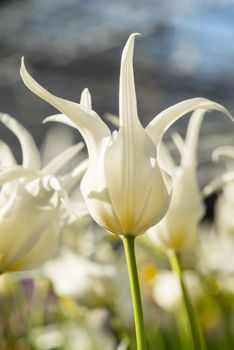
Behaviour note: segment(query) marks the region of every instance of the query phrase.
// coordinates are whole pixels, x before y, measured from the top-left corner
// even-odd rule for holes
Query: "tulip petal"
[[[15,245],[14,249],[9,248],[9,253],[6,260],[6,267],[7,271],[11,271],[26,270],[38,267],[44,262],[55,254],[57,250],[59,243],[59,238],[56,234],[56,224],[53,219],[53,216],[51,216],[51,223],[48,227],[48,216],[45,218],[40,217],[41,222],[34,227],[34,226],[30,224],[26,228],[26,232],[21,232],[24,240],[20,240],[19,245]],[[28,237],[24,237],[25,233]],[[18,235],[20,232],[17,232]]]
[[[15,271],[28,270],[33,269],[38,267],[50,258],[52,258],[56,253],[58,249],[60,240],[57,236],[54,231],[55,231],[54,225],[50,225],[46,230],[45,228],[43,233],[38,231],[38,234],[36,235],[36,232],[32,232],[32,235],[34,235],[34,239],[37,235],[37,240],[33,241],[35,242],[30,241],[26,242],[29,243],[24,247],[24,251],[19,253],[23,257],[15,261],[11,261],[7,262],[7,271]],[[26,255],[25,252],[29,252]],[[43,228],[40,229],[43,230]]]
[[[79,143],[76,145],[74,145],[69,148],[56,157],[43,168],[42,171],[43,174],[51,174],[55,175],[59,173],[62,168],[74,157],[80,152],[83,147],[83,143]]]
[[[157,236],[163,247],[167,249],[173,249],[177,251],[183,251],[190,250],[195,244],[197,236],[197,226],[203,215],[205,210],[201,193],[198,186],[196,171],[196,151],[200,127],[204,116],[205,110],[197,110],[192,115],[189,121],[186,136],[184,143],[179,140],[181,144],[179,147],[181,151],[181,165],[174,174],[173,179],[173,189],[171,201],[169,208],[165,216],[159,224],[153,230],[157,231]]]
[[[135,37],[140,34],[134,32],[129,38],[126,44],[122,53],[121,62],[120,76],[119,93],[119,123],[120,127],[126,128],[126,132],[131,133],[129,132],[134,132],[134,126],[140,124],[138,117],[135,87],[133,67],[133,56]]]
[[[212,155],[212,159],[213,161],[217,161],[222,157],[226,157],[232,159],[234,159],[234,147],[232,146],[221,146],[223,147],[219,147],[213,151]]]
[[[173,132],[171,136],[171,138],[176,147],[180,154],[181,155],[182,155],[184,148],[185,143],[181,135],[177,132]]]
[[[97,223],[108,231],[115,233],[121,232],[121,226],[112,206],[107,186],[105,171],[105,161],[106,149],[110,141],[108,138],[104,139],[100,148],[98,157],[93,161],[89,163],[89,167],[81,181],[80,188],[85,201],[91,215]],[[112,158],[112,164],[114,163]]]
[[[204,114],[207,112],[204,110],[196,110],[192,115],[190,118],[186,134],[185,143],[182,154],[181,165],[183,167],[185,167],[196,166],[197,160],[196,154],[200,128],[203,120]]]
[[[73,128],[77,129],[77,127],[74,122],[73,122],[65,115],[61,113],[57,114],[54,114],[45,118],[43,121],[43,123],[52,122],[58,122],[69,126]]]
[[[80,104],[88,109],[92,110],[92,106],[91,95],[88,89],[89,88],[85,88],[82,92],[81,94],[80,103]]]
[[[67,118],[77,126],[76,127],[82,135],[86,143],[90,157],[95,157],[97,153],[101,140],[105,137],[110,135],[110,131],[106,125],[96,113],[96,112],[92,110],[87,108],[83,105],[66,100],[58,97],[52,94],[37,83],[28,73],[24,64],[24,60],[22,59],[21,69],[20,72],[23,80],[25,84],[30,90],[56,108],[67,117],[62,118],[66,121]],[[84,94],[87,103],[87,90]],[[59,120],[63,122],[61,117]]]
[[[6,170],[0,173],[0,186],[2,186],[4,184],[17,179],[27,177],[34,177],[39,175],[39,173],[31,170],[29,169],[24,168],[20,166],[16,166]]]
[[[10,197],[9,200],[12,204],[11,206],[6,204],[9,210],[5,210],[4,217],[2,217],[1,224],[2,235],[0,237],[0,244],[2,252],[6,252],[1,263],[2,265],[0,269],[9,269],[11,264],[13,264],[23,257],[31,249],[38,240],[41,234],[41,231],[45,230],[49,221],[48,215],[51,215],[51,223],[54,216],[55,210],[48,210],[48,198],[43,198],[39,196],[34,197],[29,193],[20,187],[16,193],[14,193],[14,199],[13,204]],[[49,251],[51,247],[48,246]],[[19,221],[21,225],[18,225]]]
[[[104,162],[106,180],[112,206],[115,214],[121,227],[121,234],[136,234],[140,233],[150,225],[156,222],[164,208],[164,201],[167,196],[165,187],[159,170],[155,161],[156,157],[156,152],[154,144],[143,128],[138,119],[134,81],[133,68],[133,57],[134,41],[136,34],[132,34],[129,38],[123,51],[121,63],[120,84],[120,99],[119,103],[120,113],[119,121],[120,127],[116,139],[111,140],[107,147]],[[155,197],[161,203],[160,210],[155,201]],[[154,193],[154,205],[151,204],[152,193]],[[144,212],[144,218],[141,217]]]
[[[65,192],[71,193],[73,190],[75,186],[77,186],[84,174],[88,167],[88,163],[89,163],[87,159],[86,159],[80,163],[71,173],[66,176],[66,177],[62,182],[63,188],[67,191]]]
[[[196,109],[211,109],[219,111],[223,113],[228,116],[232,121],[233,118],[229,111],[226,108],[219,104],[204,98],[193,98],[191,99],[185,100],[166,109],[160,113],[150,122],[146,128],[147,132],[157,147],[160,143],[161,139],[163,135],[172,124],[181,117],[186,114]]]
[[[21,145],[22,150],[23,162],[23,167],[32,169],[33,170],[39,170],[40,168],[40,155],[38,151],[37,147],[30,133],[19,123],[13,118],[6,114],[0,114],[0,121],[9,129],[15,134],[19,141]]]
[[[173,158],[172,157],[164,142],[161,142],[159,149],[158,154],[157,160],[160,166],[160,168],[164,170],[164,171],[172,176],[174,172],[176,165]]]
[[[203,193],[205,197],[210,195],[220,190],[227,184],[234,181],[234,172],[232,171],[233,172],[229,171],[231,172],[227,172],[219,177],[211,181],[208,185],[204,187],[203,192]]]

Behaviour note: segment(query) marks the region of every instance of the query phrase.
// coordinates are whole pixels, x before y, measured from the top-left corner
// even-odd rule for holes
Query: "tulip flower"
[[[39,266],[55,254],[58,247],[62,227],[62,223],[59,217],[61,210],[61,182],[56,175],[71,158],[75,156],[82,146],[80,144],[72,147],[63,152],[61,155],[54,159],[42,169],[40,169],[40,155],[32,137],[28,131],[14,119],[5,114],[0,114],[0,121],[16,135],[20,142],[22,150],[22,165],[18,165],[10,149],[5,143],[1,141],[0,146],[0,159],[1,163],[0,172],[0,201],[1,205],[0,216],[0,272],[26,270],[34,268]]]
[[[134,248],[134,238],[142,233],[148,228],[160,221],[167,211],[170,202],[170,198],[157,159],[157,152],[162,136],[171,124],[185,114],[195,109],[208,109],[212,108],[230,115],[223,106],[203,98],[197,98],[184,101],[167,109],[154,118],[144,130],[138,118],[133,68],[133,55],[135,38],[137,34],[131,34],[123,51],[121,61],[119,96],[119,131],[112,133],[106,125],[92,108],[90,95],[87,89],[83,91],[80,104],[65,100],[52,94],[37,83],[28,73],[22,59],[21,72],[22,78],[27,87],[40,97],[55,107],[62,113],[46,120],[62,122],[78,129],[84,138],[89,154],[89,166],[81,182],[81,190],[90,214],[98,224],[106,230],[123,238],[127,260],[134,304],[137,345],[138,350],[146,350],[146,345],[144,335],[143,317]]]
[[[198,225],[204,213],[204,205],[201,191],[199,190],[196,173],[196,151],[198,140],[198,136],[201,124],[203,118],[204,110],[198,110],[193,113],[188,126],[185,142],[179,138],[178,146],[181,153],[181,164],[179,168],[175,168],[173,176],[172,185],[173,191],[170,205],[166,214],[159,224],[149,229],[149,234],[153,241],[158,244],[161,248],[167,252],[169,257],[172,268],[177,275],[183,299],[190,331],[191,341],[195,349],[201,350],[202,341],[201,336],[194,314],[192,305],[190,299],[189,291],[186,286],[186,281],[184,279],[180,257],[180,253],[191,250],[196,245]],[[164,159],[160,158],[162,163]]]
[[[173,250],[179,252],[184,252],[192,249],[196,243],[197,237],[197,232],[198,224],[204,214],[205,210],[201,191],[199,190],[196,173],[196,150],[198,139],[198,135],[204,112],[203,110],[197,110],[192,116],[188,126],[186,138],[181,150],[181,163],[180,167],[174,166],[171,186],[173,187],[171,202],[168,211],[160,223],[152,227],[148,230],[150,238],[165,251]],[[163,163],[164,159],[161,158]]]
[[[171,124],[185,114],[195,109],[201,108],[206,109],[215,109],[230,115],[223,106],[203,98],[198,98],[186,100],[167,109],[154,118],[144,130],[138,118],[133,69],[133,58],[134,42],[136,34],[132,34],[129,38],[123,51],[121,63],[119,97],[119,131],[112,134],[107,126],[92,108],[90,95],[87,89],[83,91],[80,104],[65,100],[50,93],[36,82],[28,73],[22,59],[21,75],[25,84],[36,94],[59,110],[62,114],[47,119],[47,120],[62,122],[78,129],[84,138],[88,149],[89,157],[89,167],[81,182],[81,190],[90,213],[96,222],[108,231],[121,236],[128,235],[136,236],[142,233],[148,228],[160,221],[168,209],[170,199],[162,177],[162,173],[157,161],[157,149],[163,135]]]

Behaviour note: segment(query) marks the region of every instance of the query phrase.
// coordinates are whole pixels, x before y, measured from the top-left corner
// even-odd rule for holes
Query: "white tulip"
[[[18,138],[21,144],[22,152],[22,165],[18,165],[12,153],[6,144],[2,142],[0,144],[0,160],[1,164],[0,175],[0,272],[26,270],[37,267],[55,254],[58,246],[62,223],[59,218],[61,203],[60,195],[62,191],[59,179],[55,176],[71,158],[75,156],[82,146],[78,145],[72,147],[53,160],[42,169],[40,169],[40,155],[34,142],[32,137],[26,129],[15,120],[6,114],[0,114],[0,121],[14,133]]]
[[[89,167],[81,182],[81,190],[90,213],[96,222],[108,231],[121,236],[128,235],[136,236],[142,233],[148,228],[160,221],[168,209],[170,199],[157,160],[157,149],[163,135],[171,124],[186,113],[199,108],[208,109],[212,108],[230,114],[227,110],[220,105],[203,98],[197,98],[184,101],[167,109],[154,118],[144,130],[138,118],[133,68],[133,57],[134,43],[136,34],[132,34],[129,38],[123,51],[121,63],[119,98],[119,131],[112,134],[108,127],[92,109],[90,94],[86,88],[83,92],[80,104],[69,101],[55,96],[38,84],[28,73],[22,59],[21,74],[24,82],[33,92],[63,113],[46,120],[62,122],[78,129],[84,138],[89,152]]]
[[[175,167],[172,182],[172,189],[173,187],[171,202],[167,213],[159,224],[149,229],[148,232],[151,239],[164,250],[174,250],[178,252],[191,250],[196,242],[198,224],[202,217],[205,211],[201,191],[199,190],[196,173],[196,151],[198,139],[198,135],[204,112],[197,110],[192,116],[188,126],[186,138],[181,150],[182,151],[180,168]]]

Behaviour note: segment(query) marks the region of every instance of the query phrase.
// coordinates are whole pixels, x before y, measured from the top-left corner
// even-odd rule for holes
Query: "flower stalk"
[[[182,270],[182,268],[180,256],[177,252],[173,251],[171,252],[170,253],[169,258],[172,269],[176,274],[178,278],[180,284],[182,295],[184,305],[187,316],[188,324],[190,331],[193,344],[193,349],[196,350],[202,350],[203,348],[199,330],[197,322],[194,313],[187,289],[185,285]]]
[[[134,315],[135,326],[137,345],[137,350],[146,350],[146,343],[145,336],[144,321],[142,305],[139,281],[136,262],[135,253],[135,247],[134,245],[135,241],[135,237],[129,235],[123,237],[123,241],[125,252],[128,269],[128,272],[131,290]]]

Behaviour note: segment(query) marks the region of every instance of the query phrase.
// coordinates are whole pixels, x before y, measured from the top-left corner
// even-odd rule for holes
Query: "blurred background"
[[[30,129],[39,146],[46,132],[51,126],[41,124],[44,117],[55,112],[49,105],[35,96],[24,86],[19,75],[20,57],[25,55],[26,65],[33,76],[43,85],[56,94],[68,99],[78,101],[83,87],[89,87],[93,98],[93,107],[102,117],[106,112],[118,114],[118,83],[121,52],[129,34],[136,31],[143,34],[137,39],[135,51],[135,73],[139,113],[142,122],[145,126],[155,115],[163,109],[186,98],[202,96],[224,104],[229,110],[234,111],[234,0],[147,0],[143,1],[123,0],[115,1],[103,0],[96,1],[70,0],[0,0],[0,111],[9,113]],[[213,113],[206,120],[201,132],[210,137],[202,138],[199,152],[200,164],[205,170],[203,174],[210,175],[207,167],[212,149],[223,144],[233,144],[233,131],[229,120]],[[1,127],[0,137],[6,137],[11,143],[14,151],[19,156],[17,140]],[[182,131],[188,119],[185,117],[175,125]]]

